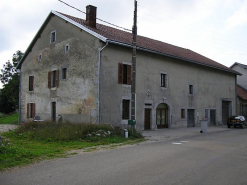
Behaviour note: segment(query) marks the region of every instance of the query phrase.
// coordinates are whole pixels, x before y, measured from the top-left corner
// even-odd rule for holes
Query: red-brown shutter
[[[35,103],[33,103],[32,106],[33,106],[32,111],[32,118],[36,117],[35,116]]]
[[[51,88],[51,71],[49,71],[48,74],[48,88]]]
[[[123,82],[123,65],[124,64],[120,63],[118,65],[118,84],[122,84]]]
[[[59,70],[56,70],[56,85],[54,86],[58,87],[59,83]]]
[[[131,85],[131,65],[127,65],[127,85]]]
[[[27,103],[27,120],[29,117],[29,103]]]

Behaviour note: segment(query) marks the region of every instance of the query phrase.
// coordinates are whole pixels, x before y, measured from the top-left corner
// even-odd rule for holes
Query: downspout
[[[20,125],[21,123],[21,119],[22,121],[21,114],[22,116],[21,107],[21,75],[22,73],[20,68],[19,84],[19,121],[18,121]]]
[[[99,56],[98,71],[98,124],[100,124],[100,85],[101,85],[100,81],[101,77],[100,79],[101,73],[101,53],[108,45],[108,40],[106,40],[106,43],[104,47],[99,50]]]

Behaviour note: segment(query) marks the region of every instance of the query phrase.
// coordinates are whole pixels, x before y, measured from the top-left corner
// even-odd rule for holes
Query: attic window
[[[69,44],[66,44],[65,47],[65,53],[66,55],[69,51]]]
[[[55,43],[56,39],[56,31],[52,31],[51,34],[50,39],[50,43],[52,43],[50,44]]]
[[[42,58],[42,54],[39,54],[38,59],[39,63],[40,62]]]

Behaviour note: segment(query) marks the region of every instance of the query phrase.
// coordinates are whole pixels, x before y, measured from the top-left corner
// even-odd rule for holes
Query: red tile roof
[[[238,85],[237,88],[237,95],[241,98],[245,100],[247,100],[247,90]]]
[[[171,57],[178,58],[184,60],[189,61],[216,68],[233,73],[237,74],[239,73],[225,66],[210,59],[192,51],[191,50],[179,47],[163,42],[155,40],[145,37],[141,36],[137,36],[137,47],[151,51],[160,53]],[[68,15],[58,12],[60,14],[84,26],[94,32],[95,32],[111,41],[122,43],[129,45],[132,45],[132,40],[133,36],[132,33],[131,33],[114,28],[100,24],[97,24],[95,28],[90,27],[85,24],[85,20]]]

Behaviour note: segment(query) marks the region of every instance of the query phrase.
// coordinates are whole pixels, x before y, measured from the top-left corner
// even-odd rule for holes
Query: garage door
[[[195,110],[193,109],[188,109],[187,112],[187,127],[195,127]]]

